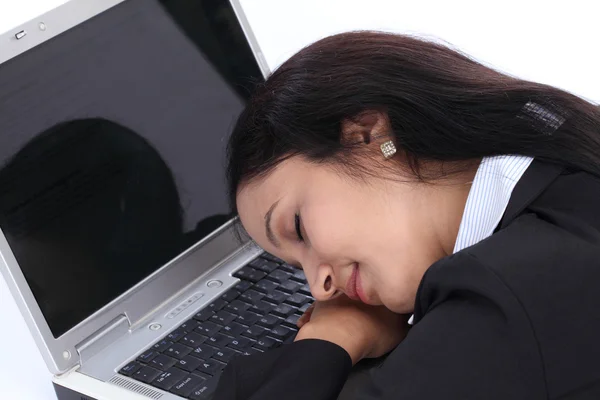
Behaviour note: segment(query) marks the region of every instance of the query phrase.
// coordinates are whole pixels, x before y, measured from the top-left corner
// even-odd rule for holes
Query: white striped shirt
[[[491,236],[498,225],[507,207],[514,188],[533,160],[532,157],[506,155],[483,158],[477,171],[469,193],[461,221],[457,238],[454,249],[455,253],[473,245]],[[413,315],[408,322],[413,324]]]
[[[487,157],[482,160],[475,176],[465,207],[454,249],[454,253],[471,246],[491,236],[498,225],[507,207],[514,188],[533,160],[531,157],[504,155],[503,156]]]

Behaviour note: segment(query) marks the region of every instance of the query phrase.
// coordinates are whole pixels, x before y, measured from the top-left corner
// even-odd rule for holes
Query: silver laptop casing
[[[131,390],[150,390],[151,387],[117,375],[116,371],[141,351],[168,333],[238,281],[231,274],[262,251],[248,239],[241,242],[235,234],[234,219],[226,224],[87,318],[58,338],[54,338],[4,235],[0,229],[0,270],[20,310],[51,373],[58,375],[74,370],[102,381],[110,381],[121,386],[129,385]],[[87,20],[127,0],[72,0],[55,9],[0,35],[0,65]],[[264,77],[269,74],[269,69],[238,0],[231,0],[232,5]],[[165,399],[178,397],[153,389]]]

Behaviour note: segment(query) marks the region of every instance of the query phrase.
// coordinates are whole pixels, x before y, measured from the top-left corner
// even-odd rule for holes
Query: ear
[[[341,124],[341,138],[343,142],[350,143],[361,143],[369,144],[373,139],[384,136],[388,136],[391,132],[388,116],[384,112],[372,110],[367,110],[362,112],[355,117],[343,120]]]

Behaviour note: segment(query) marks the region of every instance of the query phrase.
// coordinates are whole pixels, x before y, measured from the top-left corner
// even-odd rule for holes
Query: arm
[[[472,257],[458,255],[430,268],[425,276],[418,295],[416,309],[420,317],[406,338],[390,355],[374,376],[369,399],[393,400],[474,399],[498,400],[511,399],[547,399],[543,362],[538,343],[527,314],[514,294],[497,275]],[[383,314],[376,318],[377,310],[357,307],[322,306],[314,310],[309,323],[300,330],[301,335],[311,326],[308,337],[315,339],[320,338],[328,341],[302,340],[280,349],[276,355],[261,354],[254,357],[236,361],[222,378],[221,389],[228,387],[228,396],[216,397],[223,400],[294,399],[334,400],[341,389],[350,369],[350,355],[361,355],[354,362],[363,357],[375,357],[396,346],[400,339],[389,334],[401,330],[398,324]],[[245,370],[255,369],[260,379],[245,380]],[[348,342],[348,331],[359,341]]]
[[[323,400],[336,399],[346,380],[353,364],[366,357],[377,357],[386,353],[393,348],[405,337],[407,317],[396,314],[382,307],[374,307],[353,301],[344,296],[339,296],[335,299],[316,304],[310,313],[309,322],[303,323],[294,343],[267,353],[235,359],[229,364],[220,380],[216,398],[225,400],[234,399],[300,399]]]
[[[344,384],[352,366],[351,359],[345,350],[335,344],[322,340],[312,340],[308,339],[295,342],[279,349],[262,354],[236,358],[229,363],[220,380],[215,399],[224,400],[278,400],[282,399],[291,400],[309,399],[320,400],[336,399]]]
[[[369,391],[373,399],[431,400],[438,399],[484,399],[488,400],[547,399],[541,359],[536,346],[531,346],[529,326],[514,326],[509,315],[505,315],[489,300],[474,296],[466,296],[443,302],[415,325],[406,339],[390,355],[375,375]]]
[[[541,360],[536,348],[531,346],[528,327],[512,326],[510,315],[506,316],[489,300],[473,295],[458,297],[440,304],[416,325],[405,340],[394,350],[374,376],[372,387],[368,388],[370,399],[390,400],[400,398],[404,400],[471,399],[501,400],[510,399],[546,399]],[[220,392],[216,398],[225,400],[292,399],[332,400],[337,398],[350,371],[351,363],[348,353],[340,347],[330,342],[317,340],[301,340],[270,355],[264,354],[238,359],[230,365],[221,379]]]

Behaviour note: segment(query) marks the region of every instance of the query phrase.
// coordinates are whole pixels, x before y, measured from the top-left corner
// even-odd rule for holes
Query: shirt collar
[[[513,190],[518,182],[533,160],[533,158],[524,156],[504,155],[500,156],[487,157],[482,160],[478,169],[468,196],[454,249],[455,253],[475,244],[491,236],[498,225],[508,205]]]

